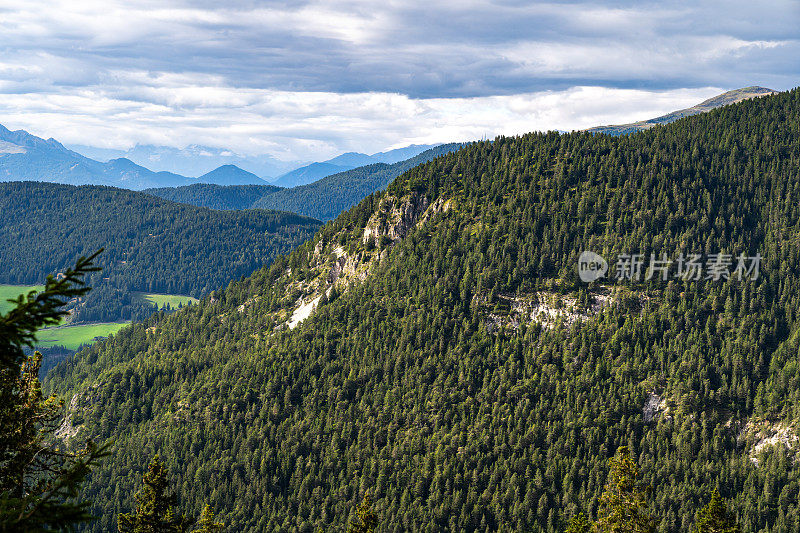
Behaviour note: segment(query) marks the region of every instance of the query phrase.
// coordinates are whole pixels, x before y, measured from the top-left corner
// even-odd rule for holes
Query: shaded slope
[[[331,220],[343,211],[355,205],[368,195],[387,186],[396,177],[415,166],[458,149],[462,144],[448,144],[432,148],[412,158],[392,164],[377,163],[328,176],[311,184],[286,189],[272,186],[234,186],[222,187],[195,185],[173,188],[146,189],[145,193],[174,201],[216,209],[273,209],[294,212],[322,220]]]
[[[358,168],[332,175],[307,185],[276,191],[254,202],[253,207],[258,208],[285,210],[302,214],[325,221],[331,220],[369,195],[384,188],[401,174],[416,166],[456,150],[464,145],[455,143],[435,147],[409,159],[389,165],[381,163]]]
[[[340,165],[324,162],[316,162],[291,171],[277,178],[271,183],[281,187],[293,187],[312,183],[326,176],[354,168],[349,165]]]

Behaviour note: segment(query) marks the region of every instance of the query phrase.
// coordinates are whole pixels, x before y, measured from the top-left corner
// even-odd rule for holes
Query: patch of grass
[[[84,344],[90,344],[100,338],[103,338],[118,331],[129,324],[129,322],[118,322],[114,323],[100,323],[70,326],[50,327],[37,331],[37,338],[36,347],[42,347],[63,346],[70,350],[75,350],[80,346]]]
[[[16,298],[22,294],[26,294],[32,290],[40,291],[44,289],[44,285],[6,285],[0,284],[0,314],[5,314],[15,306],[7,301],[9,298]]]
[[[189,303],[193,304],[198,302],[198,299],[188,296],[138,292],[133,294],[146,301],[160,309],[166,304],[168,303],[171,309],[177,309],[179,305],[185,306]]]
[[[129,324],[129,322],[117,322],[113,323],[100,323],[71,326],[65,325],[46,328],[37,331],[37,338],[36,347],[47,348],[54,346],[63,346],[70,350],[75,350],[83,344],[90,344],[99,338],[103,338],[118,331],[123,327]],[[30,290],[40,291],[44,289],[44,285],[0,285],[0,314],[8,313],[14,306],[6,300],[17,297],[21,294],[27,294]]]

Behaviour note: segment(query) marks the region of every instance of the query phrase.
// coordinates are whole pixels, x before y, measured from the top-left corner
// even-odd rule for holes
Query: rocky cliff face
[[[315,245],[308,264],[309,273],[303,281],[293,281],[289,283],[287,293],[297,295],[286,308],[273,314],[280,328],[284,327],[295,328],[312,314],[323,298],[330,297],[334,289],[340,293],[345,292],[351,284],[363,281],[388,255],[389,248],[404,238],[419,225],[427,223],[436,214],[451,210],[453,201],[440,198],[433,202],[424,195],[414,192],[401,197],[386,194],[380,201],[376,210],[361,230],[359,242],[352,242],[352,233],[344,230],[323,241],[321,237]],[[291,276],[291,271],[287,271],[286,276]]]

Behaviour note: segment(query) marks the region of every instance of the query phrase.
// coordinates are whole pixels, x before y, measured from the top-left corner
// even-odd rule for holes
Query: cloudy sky
[[[784,91],[798,85],[800,73],[800,1],[640,2],[589,3],[461,0],[449,2],[403,0],[287,2],[226,1],[0,0],[0,124],[69,143],[123,149],[138,143],[180,147],[197,143],[251,155],[269,153],[283,159],[322,159],[350,150],[373,152],[414,143],[446,142],[549,129],[568,130],[646,118],[691,105],[725,90],[756,84]]]

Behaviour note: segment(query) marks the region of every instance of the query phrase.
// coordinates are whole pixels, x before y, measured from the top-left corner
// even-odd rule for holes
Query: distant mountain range
[[[288,171],[292,163],[282,162],[271,156],[243,157],[230,151],[194,145],[183,149],[142,145],[125,152],[88,147],[78,147],[83,153],[69,149],[54,139],[45,140],[21,130],[12,132],[0,124],[0,181],[41,181],[75,185],[91,184],[112,186],[136,190],[178,187],[204,183],[223,186],[266,185],[270,182],[277,186],[288,188],[313,184],[326,177],[336,176],[334,189],[346,188],[347,172],[375,165],[392,165],[411,160],[437,145],[415,145],[370,155],[357,152],[349,152],[325,161],[308,164]],[[593,127],[585,131],[618,135],[642,130],[751,98],[774,94],[772,89],[753,86],[726,92],[690,108],[676,111],[662,116],[629,124]],[[313,208],[306,204],[297,206],[297,194],[289,193],[274,196],[257,206],[282,209],[291,206],[299,212],[325,220],[334,217],[346,206],[354,205],[351,194],[337,191],[340,201],[329,209],[322,209],[315,193]],[[394,170],[378,167],[356,172],[357,181],[376,173],[382,175],[381,179],[366,178],[366,195],[383,187],[397,175]],[[131,157],[114,157],[104,163],[89,156],[94,156],[100,159],[120,153]],[[166,169],[183,169],[197,178]],[[262,178],[278,172],[283,172],[275,180]],[[143,162],[161,171],[155,171],[143,166]],[[319,191],[330,190],[329,185],[322,185]],[[233,205],[223,200],[222,205]]]
[[[254,172],[233,164],[233,160],[254,170],[285,171],[288,164],[266,155],[257,158],[243,159],[232,152],[199,146],[191,146],[181,150],[164,147],[138,146],[126,152],[81,146],[82,153],[69,149],[54,139],[44,140],[23,130],[11,131],[0,124],[0,181],[37,181],[76,185],[104,185],[136,190],[151,188],[178,187],[201,183],[225,186],[248,185],[267,185],[267,181]],[[312,163],[282,174],[274,183],[279,186],[286,187],[309,184],[327,176],[375,163],[393,164],[413,157],[436,145],[412,145],[407,147],[369,155],[356,152],[345,153],[327,161]],[[164,170],[154,171],[142,165],[143,160],[152,163],[155,168],[179,168],[190,171],[205,170],[197,177],[190,177],[176,172]],[[223,164],[207,169],[210,162]],[[131,155],[108,159],[109,155]]]
[[[285,187],[292,187],[309,184],[328,176],[356,168],[377,163],[392,164],[409,159],[438,145],[411,145],[406,147],[370,155],[356,152],[349,152],[323,162],[317,162],[298,168],[280,176],[272,183],[278,186]]]
[[[254,174],[231,164],[227,164],[219,167],[197,178],[197,182],[220,185],[264,185],[265,181]]]
[[[87,157],[100,161],[106,161],[122,157],[129,159],[140,165],[155,171],[166,171],[186,176],[195,177],[201,176],[221,166],[233,165],[269,180],[308,163],[297,161],[282,161],[268,154],[253,156],[242,155],[230,150],[198,145],[190,145],[184,148],[149,145],[137,145],[128,150],[115,150],[82,145],[68,145],[69,148]]]
[[[377,163],[392,164],[415,156],[436,145],[431,145],[414,145],[370,155],[357,152],[348,152],[328,160],[319,162],[282,161],[267,154],[255,156],[244,156],[230,150],[198,145],[191,145],[181,149],[166,146],[138,145],[128,150],[106,149],[83,145],[70,145],[70,149],[86,157],[99,161],[108,161],[121,158],[129,159],[138,165],[155,171],[168,172],[183,176],[198,177],[198,182],[202,182],[207,175],[220,167],[238,167],[262,179],[252,184],[262,184],[266,181],[282,187],[289,187],[308,184],[330,175],[367,165]]]
[[[368,195],[384,188],[400,175],[414,167],[461,148],[464,144],[454,143],[433,147],[415,156],[392,164],[376,163],[355,168],[327,176],[312,183],[289,188],[281,188],[271,185],[245,185],[223,186],[197,183],[189,186],[148,189],[143,192],[171,201],[222,210],[257,209],[271,209],[298,213],[325,221],[333,219],[340,213],[356,204]],[[411,152],[396,151],[395,157]]]
[[[37,181],[76,185],[106,185],[135,190],[156,187],[175,187],[199,183],[212,183],[222,185],[266,184],[267,183],[251,173],[230,165],[222,166],[198,178],[192,178],[166,171],[154,172],[126,158],[113,159],[107,162],[100,162],[70,150],[54,139],[43,140],[22,130],[12,131],[0,125],[0,182],[15,181]]]
[[[656,125],[670,123],[682,118],[710,111],[710,110],[732,104],[752,98],[776,94],[778,92],[771,89],[755,86],[751,86],[726,92],[706,100],[692,107],[672,112],[662,116],[629,124],[602,126],[593,127],[584,131],[617,135],[631,133],[651,128]]]

